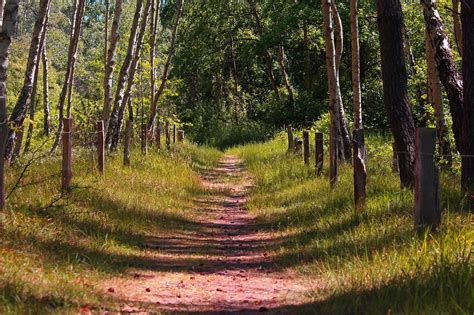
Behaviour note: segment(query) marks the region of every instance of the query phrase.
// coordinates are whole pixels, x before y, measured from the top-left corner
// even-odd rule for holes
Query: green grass
[[[237,147],[229,151],[241,155],[255,180],[255,186],[249,199],[249,208],[280,237],[279,245],[274,248],[278,262],[282,267],[296,270],[306,277],[320,282],[320,288],[312,293],[315,302],[305,306],[307,312],[324,313],[374,314],[399,313],[441,313],[472,314],[474,310],[474,230],[472,213],[462,210],[463,202],[462,194],[458,190],[458,176],[450,174],[440,174],[443,221],[438,233],[430,235],[416,235],[413,222],[413,192],[400,189],[398,175],[392,172],[390,141],[380,136],[369,136],[367,140],[369,156],[368,163],[368,202],[366,212],[355,213],[353,205],[352,173],[350,165],[343,165],[340,171],[340,180],[335,190],[330,191],[327,172],[320,178],[315,175],[314,166],[303,166],[302,158],[286,153],[285,135],[281,135],[270,142]]]
[[[60,162],[57,158],[38,160],[29,168],[21,182],[22,187],[16,190],[9,199],[9,210],[0,214],[0,314],[35,313],[55,310],[59,312],[77,312],[77,307],[83,303],[97,303],[102,300],[92,284],[119,274],[127,268],[146,265],[144,244],[146,236],[168,229],[181,229],[186,227],[192,214],[193,198],[204,193],[200,187],[198,171],[215,165],[223,153],[213,149],[186,144],[175,148],[170,152],[151,153],[143,158],[138,149],[133,151],[131,167],[123,167],[121,154],[108,157],[105,177],[99,176],[95,168],[95,152],[86,150],[74,152],[74,187],[72,193],[60,198],[59,183]],[[8,189],[13,186],[26,160],[7,170]]]

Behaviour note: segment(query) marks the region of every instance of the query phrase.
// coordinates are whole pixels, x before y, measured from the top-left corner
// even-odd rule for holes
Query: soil
[[[131,270],[122,277],[110,280],[100,285],[100,290],[116,301],[115,312],[143,314],[164,312],[169,313],[224,313],[231,312],[248,313],[261,312],[284,313],[294,313],[296,307],[310,302],[308,291],[315,286],[295,273],[278,267],[272,257],[272,251],[268,250],[278,245],[278,236],[266,229],[262,229],[255,216],[246,210],[247,194],[252,182],[241,161],[237,156],[227,155],[215,169],[202,173],[202,184],[207,193],[197,201],[193,225],[171,234],[151,236],[146,244],[149,254],[157,266]]]

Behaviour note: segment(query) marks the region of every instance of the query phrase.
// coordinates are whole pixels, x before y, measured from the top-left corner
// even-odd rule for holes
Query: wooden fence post
[[[415,225],[419,230],[427,227],[435,229],[439,225],[441,218],[439,195],[439,185],[438,170],[436,166],[434,156],[435,154],[437,134],[435,128],[417,128],[416,132],[415,153],[415,215],[414,217]]]
[[[126,167],[130,165],[130,152],[131,142],[133,127],[133,123],[131,120],[127,120],[126,123],[125,133],[124,144],[124,158],[123,163]]]
[[[175,124],[173,124],[173,144],[176,144],[177,140],[177,129]]]
[[[170,124],[167,120],[165,127],[166,142],[166,146],[169,151],[170,148],[171,141],[170,136]]]
[[[366,153],[364,132],[363,128],[359,130],[353,130],[353,157],[354,179],[354,192],[355,210],[364,210],[366,206],[366,183],[367,179],[366,162]]]
[[[309,132],[307,131],[303,131],[303,139],[304,157],[304,161],[305,165],[309,165],[310,161],[310,145]]]
[[[184,130],[178,130],[178,133],[177,138],[179,143],[183,143],[184,141],[185,135]]]
[[[6,97],[0,97],[0,211],[4,210],[6,209],[5,182],[5,153],[7,141],[8,133],[8,119],[7,112]]]
[[[323,170],[324,156],[324,145],[323,134],[321,133],[315,133],[315,160],[316,172],[318,176],[321,176]]]
[[[73,129],[72,118],[63,118],[63,122],[62,145],[62,190],[66,192],[71,191],[72,187],[71,188],[72,172],[72,131]]]
[[[104,124],[103,120],[97,122],[97,139],[98,159],[98,163],[99,173],[103,175],[104,175],[105,169],[105,145],[104,128]]]
[[[143,122],[142,121],[141,128],[141,146],[142,154],[145,155],[147,154],[148,150],[147,127],[145,123]]]
[[[288,141],[288,150],[289,152],[293,152],[294,150],[294,145],[293,130],[291,125],[288,125],[287,129]]]

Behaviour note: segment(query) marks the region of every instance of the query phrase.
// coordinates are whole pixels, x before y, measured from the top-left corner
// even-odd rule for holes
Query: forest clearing
[[[157,314],[166,313],[219,314],[225,313],[324,314],[470,314],[474,312],[474,44],[474,0],[364,0],[236,0],[228,1],[172,0],[0,0],[0,314]]]

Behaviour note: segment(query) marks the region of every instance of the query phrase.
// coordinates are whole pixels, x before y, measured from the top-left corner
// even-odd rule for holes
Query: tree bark
[[[127,51],[126,55],[119,73],[114,102],[113,107],[109,121],[107,130],[106,145],[109,149],[111,144],[113,135],[116,128],[118,124],[119,112],[123,102],[127,79],[135,49],[136,49],[138,33],[139,23],[141,18],[143,5],[143,0],[137,0],[135,12],[131,28],[130,33]]]
[[[377,0],[378,25],[381,54],[381,61],[383,82],[384,102],[398,154],[398,159],[400,171],[400,178],[402,187],[414,187],[414,171],[415,127],[414,120],[408,100],[407,81],[407,74],[404,56],[402,26],[403,28],[403,14],[400,0]]]
[[[122,0],[116,0],[114,10],[114,16],[109,40],[111,44],[107,45],[107,39],[106,37],[105,45],[107,50],[106,53],[106,61],[104,83],[104,106],[102,114],[102,119],[104,122],[105,133],[107,134],[109,123],[112,102],[113,74],[115,66],[115,54],[118,41],[119,37],[119,31],[120,23],[122,12]]]
[[[340,128],[341,136],[339,148],[341,152],[339,152],[341,159],[347,161],[351,161],[352,152],[350,135],[349,133],[347,120],[345,116],[345,113],[340,84],[338,83],[337,94],[338,106],[340,121]],[[337,8],[335,1],[333,0],[331,3],[331,7],[335,23],[335,51],[336,73],[336,77],[337,81],[340,82],[340,69],[343,51],[343,28],[342,21]]]
[[[147,123],[147,129],[148,131],[152,130],[155,118],[157,113],[157,109],[158,103],[166,87],[167,82],[168,78],[169,72],[174,55],[176,47],[177,33],[181,17],[182,17],[184,5],[184,0],[179,0],[178,10],[175,23],[172,30],[170,46],[167,58],[164,67],[160,85],[152,100],[151,110],[149,119]]]
[[[457,70],[449,43],[448,37],[445,31],[441,18],[437,9],[435,0],[420,0],[423,8],[424,15],[426,26],[428,30],[430,39],[434,48],[435,54],[435,59],[441,81],[446,91],[449,102],[450,110],[453,121],[453,131],[457,150],[462,153],[461,137],[462,133],[462,118],[463,88],[463,82],[461,77]]]
[[[353,98],[354,126],[357,131],[363,129],[362,106],[361,92],[360,73],[360,50],[358,18],[358,0],[351,0],[350,3],[351,36],[351,51],[352,73],[352,86]]]
[[[32,94],[30,99],[29,110],[29,120],[28,128],[25,145],[24,152],[23,154],[27,154],[31,143],[31,139],[33,134],[35,114],[36,108],[37,90],[39,71],[39,58],[42,58],[45,47],[44,48],[45,43],[45,39],[47,34],[47,30],[48,26],[49,16],[46,17],[45,25],[44,29],[41,35],[40,42],[40,54],[38,57],[38,64],[36,68],[35,67],[33,86]]]
[[[155,67],[156,47],[156,39],[159,20],[160,8],[160,0],[152,0],[152,4],[150,16],[150,35],[149,39],[150,53],[150,100],[153,101],[156,90],[156,71]],[[153,130],[154,122],[152,122],[152,126],[150,129],[151,133]],[[155,119],[155,117],[152,118]]]
[[[23,128],[23,123],[26,117],[28,107],[27,106],[29,100],[32,92],[34,80],[34,75],[39,62],[39,58],[41,51],[41,39],[42,35],[45,30],[51,4],[51,0],[41,0],[39,7],[38,16],[33,29],[32,39],[29,51],[29,55],[25,72],[25,77],[19,97],[9,119],[10,123],[7,143],[5,155],[7,162],[11,161],[13,156],[15,143],[17,136],[17,131]]]
[[[336,185],[338,178],[338,160],[337,156],[339,139],[340,139],[340,119],[338,105],[338,98],[337,94],[339,82],[337,79],[336,60],[335,52],[332,11],[331,6],[332,0],[322,0],[324,34],[325,40],[326,63],[328,83],[329,105],[329,109],[331,125],[330,132],[329,154],[330,166],[330,184],[332,188]]]
[[[474,0],[463,0],[461,6],[461,18],[463,33],[463,64],[462,68],[464,87],[463,127],[462,142],[463,146],[462,169],[462,188],[466,193],[471,205],[474,205]]]
[[[65,78],[61,92],[58,105],[59,115],[58,127],[56,133],[54,142],[51,151],[54,152],[57,148],[59,144],[63,127],[64,107],[67,98],[67,116],[70,117],[71,102],[75,65],[77,54],[77,50],[82,24],[82,20],[85,8],[86,0],[75,0],[75,8],[73,16],[73,23],[71,29],[71,34],[68,52],[68,61],[67,61]]]
[[[7,0],[4,2],[0,3],[0,10],[2,13],[2,26],[0,30],[0,211],[5,210],[6,206],[5,193],[5,176],[4,172],[5,168],[5,154],[7,140],[8,130],[7,101],[7,73],[10,50],[11,43],[17,26],[17,20],[19,4],[20,0]]]
[[[434,47],[433,47],[429,37],[427,28],[425,31],[425,46],[427,63],[428,79],[428,101],[433,106],[436,126],[438,143],[440,152],[446,162],[446,166],[449,168],[452,164],[452,156],[451,145],[449,139],[449,131],[445,117],[442,99],[442,87],[436,65]]]
[[[44,135],[49,137],[51,128],[50,123],[50,114],[49,91],[49,69],[46,45],[46,37],[43,46],[42,56],[43,68],[43,110],[44,108],[43,125]]]
[[[460,56],[463,57],[463,45],[462,32],[462,28],[460,19],[459,0],[452,0],[452,14],[454,31],[455,39]]]
[[[127,80],[127,87],[125,91],[123,100],[121,106],[119,110],[117,122],[115,129],[116,130],[112,130],[113,134],[111,142],[111,149],[114,150],[117,148],[120,139],[120,135],[122,128],[123,122],[123,118],[128,101],[131,97],[131,95],[134,84],[135,75],[141,55],[147,23],[151,5],[151,0],[147,0],[144,10],[137,40],[137,45],[135,49],[132,61],[130,67]],[[142,97],[143,99],[143,92]]]

